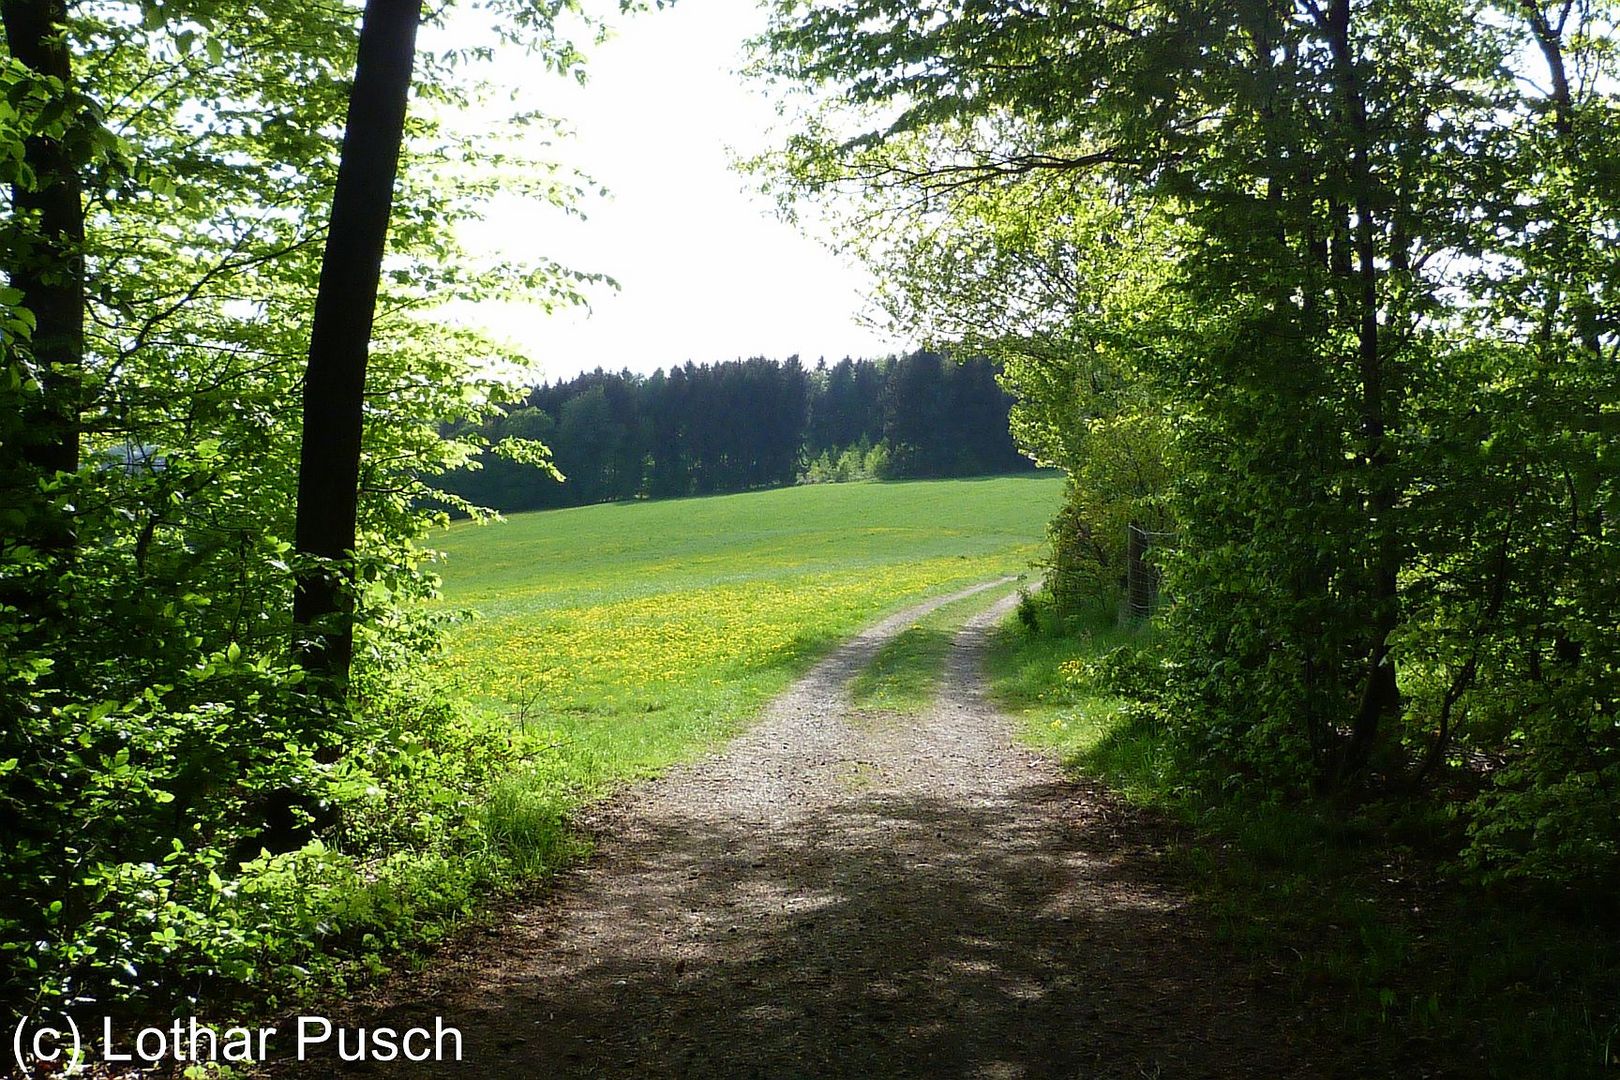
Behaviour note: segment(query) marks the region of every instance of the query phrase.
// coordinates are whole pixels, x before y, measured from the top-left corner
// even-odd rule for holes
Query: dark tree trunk
[[[1350,36],[1351,10],[1349,0],[1332,0],[1324,25],[1334,63],[1346,122],[1352,142],[1347,159],[1356,221],[1345,261],[1352,245],[1355,262],[1354,308],[1357,314],[1357,368],[1361,389],[1360,406],[1364,463],[1367,473],[1366,509],[1374,547],[1367,571],[1371,622],[1361,699],[1351,719],[1350,735],[1339,763],[1339,780],[1358,772],[1368,761],[1385,719],[1399,713],[1402,707],[1396,665],[1389,642],[1400,622],[1399,574],[1402,555],[1394,519],[1397,497],[1387,432],[1387,384],[1379,321],[1379,230],[1374,220],[1369,118]]]
[[[1530,29],[1550,73],[1551,89],[1548,99],[1552,107],[1552,118],[1560,149],[1571,167],[1582,166],[1582,153],[1575,127],[1575,104],[1564,57],[1563,20],[1554,26],[1536,3],[1525,0],[1523,6]],[[1583,348],[1594,356],[1602,356],[1598,309],[1590,296],[1578,288],[1568,288],[1572,310],[1575,333]],[[1554,223],[1553,236],[1558,247],[1574,246],[1573,229],[1568,221],[1561,218]],[[1560,281],[1554,289],[1554,295],[1565,291],[1566,285]]]
[[[62,138],[35,134],[24,141],[25,164],[33,175],[32,182],[12,185],[13,209],[19,219],[29,220],[8,271],[11,285],[23,294],[22,303],[34,316],[36,324],[29,351],[42,389],[38,409],[30,413],[21,454],[26,463],[44,474],[76,471],[79,466],[79,419],[85,332],[82,186],[76,161]],[[11,57],[36,74],[59,80],[71,95],[70,55],[61,32],[67,9],[63,0],[4,0],[0,12]],[[59,526],[53,548],[70,542],[71,531]]]
[[[352,653],[353,579],[365,372],[412,72],[422,0],[366,0],[357,64],[315,307],[303,403],[304,421],[297,500],[296,549],[306,562],[297,579],[294,607],[302,663],[339,692],[346,682]]]

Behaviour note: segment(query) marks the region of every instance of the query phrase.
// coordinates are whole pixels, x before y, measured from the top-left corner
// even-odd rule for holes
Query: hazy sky
[[[551,315],[529,305],[485,305],[456,314],[523,348],[552,379],[599,366],[647,371],[691,360],[711,362],[755,355],[815,358],[886,354],[899,345],[856,323],[867,282],[866,274],[774,217],[768,199],[747,190],[748,180],[730,169],[728,147],[745,154],[762,148],[775,115],[769,104],[736,76],[744,40],[763,28],[765,15],[751,0],[683,0],[672,8],[616,20],[617,36],[590,52],[589,83],[581,88],[557,77],[536,78],[519,57],[504,58],[495,66],[498,80],[524,83],[523,101],[570,122],[577,136],[557,149],[560,158],[584,170],[612,193],[587,205],[588,221],[563,220],[555,211],[502,199],[484,225],[463,235],[468,246],[483,255],[548,256],[573,267],[610,274],[621,289],[595,289],[591,309]]]

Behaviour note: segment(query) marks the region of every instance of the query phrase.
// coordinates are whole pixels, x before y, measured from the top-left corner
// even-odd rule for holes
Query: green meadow
[[[819,485],[709,498],[604,505],[524,514],[495,525],[458,524],[432,541],[443,553],[444,604],[468,616],[452,633],[443,667],[455,690],[492,722],[509,725],[547,748],[528,783],[572,802],[711,747],[738,729],[813,659],[890,610],[974,583],[1027,572],[1061,496],[1061,480],[1046,475],[948,481]]]

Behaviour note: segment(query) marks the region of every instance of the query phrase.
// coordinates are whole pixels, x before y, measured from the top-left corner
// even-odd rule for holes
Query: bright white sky
[[[797,353],[806,361],[887,354],[903,347],[857,322],[869,281],[864,272],[774,217],[770,200],[748,189],[749,180],[730,169],[732,150],[745,155],[762,149],[777,115],[759,91],[737,76],[744,41],[764,28],[765,14],[752,0],[682,0],[672,8],[616,19],[616,37],[589,51],[589,82],[583,87],[557,77],[538,78],[521,55],[497,61],[496,81],[524,85],[523,102],[569,122],[577,136],[558,147],[558,157],[588,174],[611,193],[586,205],[587,221],[565,219],[554,210],[501,199],[484,224],[463,234],[464,243],[479,255],[527,259],[541,253],[573,268],[609,274],[621,287],[594,290],[591,307],[549,315],[536,306],[485,304],[455,314],[521,348],[550,380],[598,367],[646,372],[686,361],[713,362],[757,355],[781,358]]]

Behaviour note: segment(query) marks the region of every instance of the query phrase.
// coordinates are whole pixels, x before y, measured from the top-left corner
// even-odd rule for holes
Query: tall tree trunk
[[[330,691],[340,694],[348,676],[352,651],[354,556],[366,367],[413,66],[422,0],[367,0],[314,316],[303,402],[304,422],[299,474],[295,544],[305,563],[296,580],[294,619],[300,629],[299,654],[307,670],[324,677]]]
[[[1398,713],[1402,707],[1397,670],[1389,645],[1400,618],[1400,546],[1394,518],[1397,496],[1387,435],[1387,385],[1379,322],[1379,230],[1374,219],[1369,117],[1350,38],[1351,10],[1349,0],[1332,0],[1325,26],[1351,143],[1348,159],[1355,222],[1353,232],[1357,326],[1357,368],[1361,391],[1359,405],[1362,434],[1362,458],[1367,474],[1366,508],[1373,547],[1368,573],[1371,625],[1365,661],[1361,699],[1351,719],[1350,736],[1338,767],[1341,779],[1362,769],[1371,753],[1385,718]]]
[[[22,305],[32,313],[36,321],[30,351],[42,392],[39,410],[30,415],[21,457],[43,474],[77,471],[79,464],[79,421],[85,329],[82,186],[76,162],[62,138],[38,133],[25,139],[24,159],[33,180],[12,184],[13,212],[20,218],[33,219],[8,270],[11,286],[22,293]],[[11,56],[35,74],[60,81],[64,94],[72,94],[70,56],[61,26],[67,17],[65,0],[3,0],[0,12]],[[71,542],[71,531],[57,525],[55,548]]]
[[[1533,37],[1550,73],[1551,87],[1548,100],[1552,107],[1552,119],[1559,146],[1567,165],[1574,169],[1583,166],[1581,149],[1575,128],[1575,103],[1565,64],[1562,20],[1555,26],[1534,0],[1525,0],[1521,5]],[[1574,328],[1582,347],[1595,356],[1602,356],[1597,306],[1583,289],[1555,281],[1556,292],[1568,291],[1571,300]],[[1558,247],[1573,246],[1576,242],[1570,222],[1562,216],[1554,224],[1553,236]]]

